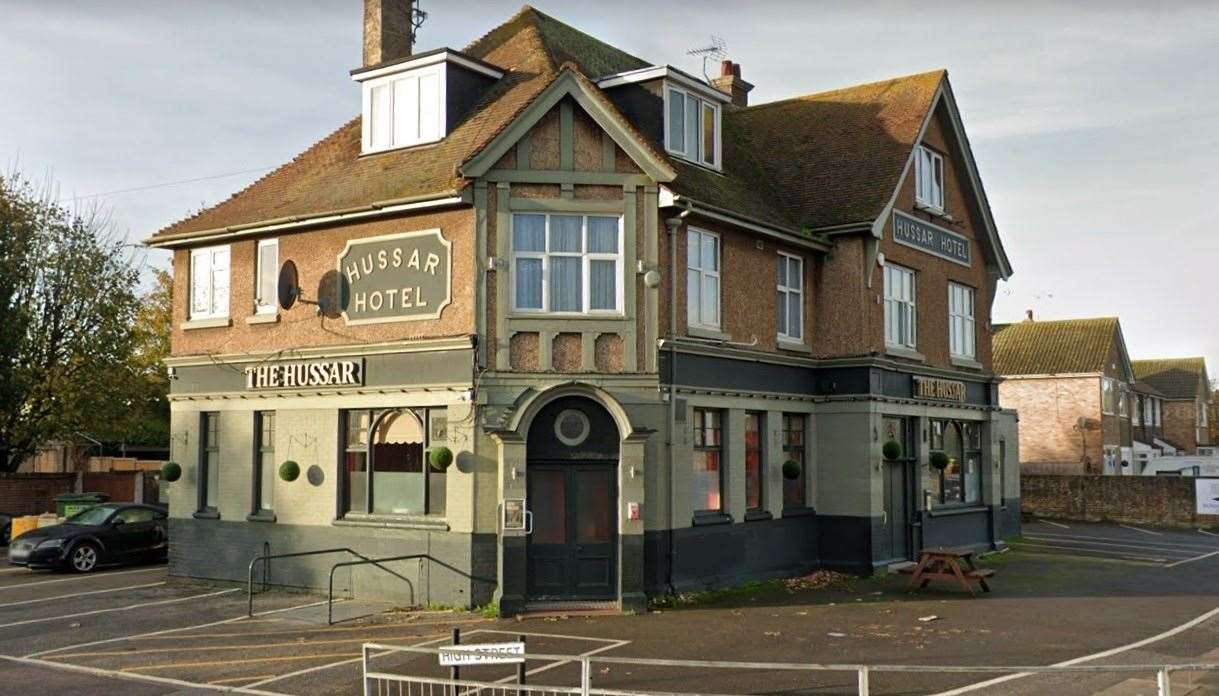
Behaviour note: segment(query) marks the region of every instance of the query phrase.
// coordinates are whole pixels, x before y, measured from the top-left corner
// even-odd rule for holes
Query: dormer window
[[[692,91],[669,83],[665,89],[665,119],[666,149],[673,154],[698,164],[720,169],[720,105],[699,95]]]
[[[386,64],[368,67],[353,72],[353,78],[361,83],[363,108],[362,131],[362,151],[366,154],[433,143],[443,139],[471,110],[487,87],[504,75],[502,71],[490,65],[448,49],[441,49]]]

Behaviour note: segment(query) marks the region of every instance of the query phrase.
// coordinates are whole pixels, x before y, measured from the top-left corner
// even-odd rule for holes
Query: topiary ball
[[[799,464],[791,459],[783,463],[782,468],[782,473],[785,479],[792,480],[799,478],[802,472]]]
[[[170,461],[163,464],[160,471],[162,481],[173,482],[179,480],[183,471],[178,463]]]
[[[300,474],[300,467],[298,463],[292,460],[286,460],[279,466],[278,473],[280,479],[286,482],[291,482],[296,480]]]
[[[899,459],[902,455],[902,447],[896,440],[889,440],[882,446],[882,453],[885,459],[891,461]]]
[[[454,457],[452,452],[449,448],[442,446],[429,449],[428,456],[429,464],[435,471],[445,471],[452,464]]]
[[[949,465],[949,457],[943,452],[936,451],[931,453],[929,457],[929,462],[932,467],[942,471]]]

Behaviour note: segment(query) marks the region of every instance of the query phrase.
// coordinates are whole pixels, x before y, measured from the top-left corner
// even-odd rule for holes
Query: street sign
[[[525,642],[508,642],[504,643],[472,644],[466,645],[453,645],[441,647],[438,655],[440,666],[462,666],[523,663],[525,659]]]

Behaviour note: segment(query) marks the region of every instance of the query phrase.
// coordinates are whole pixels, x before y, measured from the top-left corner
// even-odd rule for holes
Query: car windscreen
[[[65,524],[93,526],[102,524],[109,518],[116,508],[109,505],[98,505],[83,511],[66,520]]]

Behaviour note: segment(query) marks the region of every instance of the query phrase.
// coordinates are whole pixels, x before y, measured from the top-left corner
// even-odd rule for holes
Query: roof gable
[[[1207,374],[1204,357],[1188,357],[1182,358],[1139,360],[1131,361],[1137,379],[1148,384],[1162,392],[1167,399],[1194,399],[1207,383]]]
[[[1027,321],[994,327],[993,346],[993,367],[996,374],[1013,376],[1018,375],[1052,375],[1103,373],[1115,349],[1124,366],[1128,365],[1118,319],[1114,317],[1101,318],[1048,321]],[[1129,368],[1122,370],[1129,374]]]

